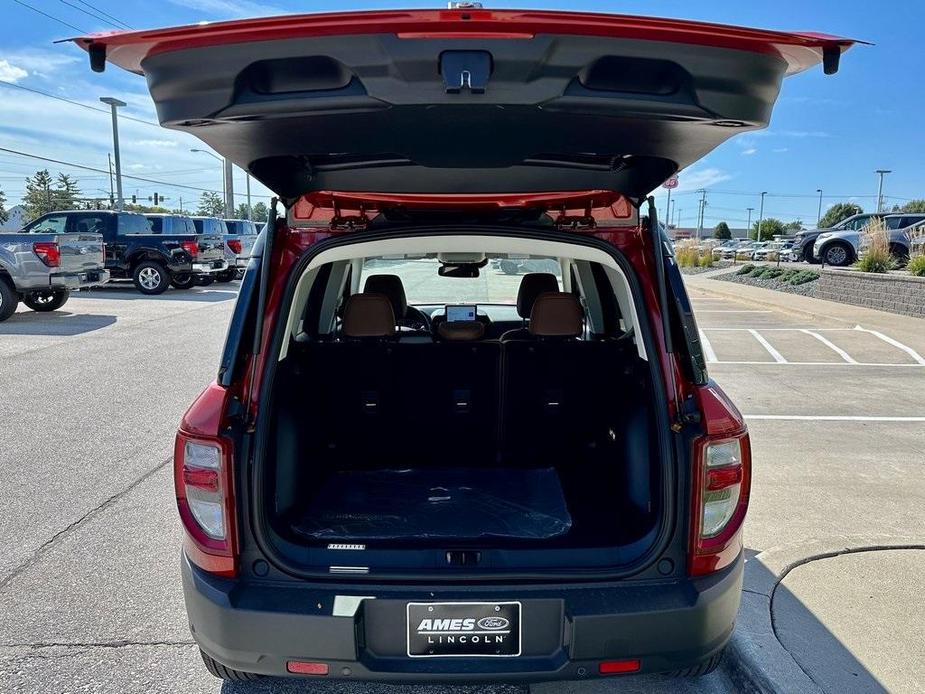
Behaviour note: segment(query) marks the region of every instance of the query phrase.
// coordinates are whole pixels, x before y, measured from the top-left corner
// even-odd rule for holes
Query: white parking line
[[[696,310],[696,313],[700,314],[705,313],[730,313],[739,314],[746,313],[744,314],[765,313],[774,313],[770,310],[745,310],[723,309],[707,309],[703,310]]]
[[[877,331],[873,330],[865,329],[858,325],[855,330],[868,333],[873,335],[887,343],[903,351],[912,357],[919,365],[925,365],[925,359],[913,349],[906,345]]]
[[[701,344],[707,363],[717,363],[718,361],[716,354],[709,340],[703,330],[699,330]]]
[[[817,332],[812,330],[804,329],[800,332],[802,332],[815,338],[838,354],[847,364],[857,364],[857,361],[854,359],[845,351]]]
[[[775,361],[781,364],[788,362],[757,330],[749,329],[748,331],[768,352]]]
[[[716,364],[721,365],[744,365],[767,366],[801,366],[824,367],[828,366],[843,367],[875,367],[922,368],[923,365],[916,363],[887,363],[855,362],[851,363],[843,362],[792,362],[788,361],[782,362],[760,361],[717,361]]]
[[[808,421],[840,421],[863,422],[867,421],[876,422],[925,422],[925,416],[860,416],[838,415],[753,415],[745,414],[744,418],[754,420]]]

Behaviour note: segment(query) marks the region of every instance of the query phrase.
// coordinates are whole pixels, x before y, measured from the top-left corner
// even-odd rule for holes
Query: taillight
[[[226,242],[229,249],[236,255],[241,254],[242,250],[242,245],[240,240],[234,239],[230,239]]]
[[[215,384],[203,392],[184,417],[176,437],[174,453],[174,477],[177,505],[186,534],[184,546],[190,561],[208,572],[225,576],[234,576],[236,571],[236,558],[235,511],[232,476],[232,446],[228,440],[217,435],[227,392]]]
[[[51,267],[60,267],[60,249],[58,243],[54,242],[33,242],[33,251],[46,266]]]
[[[198,256],[199,250],[199,245],[197,241],[185,240],[181,242],[181,247],[190,255],[194,258]]]
[[[751,459],[750,442],[742,417],[717,388],[708,386],[699,394],[707,435],[695,442],[693,452],[691,534],[689,570],[691,575],[705,575],[719,570],[734,562],[742,547],[741,531],[747,509],[750,486]]]

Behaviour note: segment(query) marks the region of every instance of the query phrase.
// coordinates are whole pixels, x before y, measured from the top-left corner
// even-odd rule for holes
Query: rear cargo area
[[[574,552],[557,559],[551,549],[632,548],[611,556],[629,558],[648,547],[658,516],[660,479],[654,441],[648,368],[631,341],[609,339],[536,342],[310,342],[293,345],[279,367],[272,398],[272,427],[264,488],[270,524],[282,546],[326,548],[333,543],[362,543],[369,549],[473,547],[481,551],[505,550],[503,562],[517,565],[517,550],[544,549],[542,558],[531,557],[530,563],[543,565],[577,561]],[[331,558],[319,552],[306,554],[323,563]]]

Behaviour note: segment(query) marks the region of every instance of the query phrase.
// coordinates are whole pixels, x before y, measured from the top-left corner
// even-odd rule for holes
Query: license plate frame
[[[509,600],[488,602],[410,602],[406,604],[406,653],[409,658],[446,658],[457,657],[480,658],[509,658],[522,656],[522,602]],[[438,620],[450,629],[420,629],[425,619]],[[498,646],[497,637],[510,637]],[[498,626],[491,626],[491,620],[498,620]],[[463,652],[452,652],[462,647]],[[440,640],[435,643],[431,640],[435,638]],[[467,640],[460,641],[460,636]]]

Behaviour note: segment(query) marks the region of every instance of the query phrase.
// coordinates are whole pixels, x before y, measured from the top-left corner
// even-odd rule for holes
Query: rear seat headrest
[[[581,335],[583,330],[584,314],[578,299],[572,294],[560,292],[548,292],[540,295],[536,298],[531,315],[529,327],[530,334],[537,337],[577,337]]]
[[[517,311],[519,316],[525,319],[530,318],[536,298],[541,294],[548,292],[559,292],[559,286],[556,277],[550,273],[528,273],[522,278],[517,295]]]
[[[354,294],[349,297],[344,309],[342,328],[342,332],[345,337],[356,338],[383,338],[395,336],[395,318],[389,298],[385,294],[371,293]]]
[[[393,313],[397,319],[403,318],[407,312],[407,301],[405,292],[402,281],[399,276],[390,274],[379,274],[375,275],[370,275],[365,281],[363,293],[377,293],[387,296],[392,306]]]
[[[485,325],[479,321],[444,321],[438,325],[437,331],[440,338],[447,341],[473,341],[482,339],[485,332]]]

